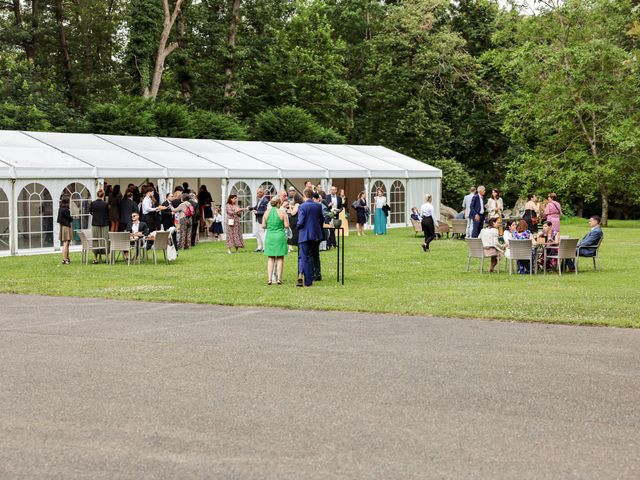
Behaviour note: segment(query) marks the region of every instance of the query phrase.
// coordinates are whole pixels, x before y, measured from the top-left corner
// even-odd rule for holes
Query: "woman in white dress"
[[[495,267],[499,262],[502,251],[499,242],[499,236],[495,218],[489,218],[487,227],[481,230],[479,237],[482,241],[485,256],[490,257],[491,261],[489,272],[492,273]]]
[[[387,200],[382,189],[378,189],[377,194],[375,198],[374,225],[374,234],[379,235],[386,234],[387,230],[387,216],[383,209],[383,207],[387,204]]]

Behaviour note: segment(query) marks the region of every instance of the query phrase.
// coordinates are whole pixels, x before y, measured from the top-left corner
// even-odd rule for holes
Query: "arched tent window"
[[[374,213],[373,215],[375,204],[375,198],[377,194],[377,189],[381,189],[386,197],[387,193],[385,185],[382,181],[378,180],[371,185],[370,192],[369,207],[371,211],[371,216],[370,214],[369,221],[371,225],[373,225],[374,219]],[[389,199],[386,200],[389,202]]]
[[[90,217],[89,208],[91,201],[91,195],[89,191],[82,183],[76,182],[67,185],[67,186],[62,193],[60,199],[67,197],[70,201],[70,209],[73,220],[73,225],[74,233],[73,244],[80,244],[79,231],[90,228]]]
[[[50,192],[42,185],[38,183],[30,183],[22,189],[19,195],[17,204],[18,212],[18,249],[29,249],[53,247],[53,204]]]
[[[242,208],[252,206],[252,195],[249,186],[244,182],[237,182],[232,188],[230,194],[237,195],[237,205]],[[252,233],[252,217],[249,213],[245,213],[241,218],[241,221],[243,233]]]
[[[9,204],[8,199],[4,191],[0,188],[0,251],[9,250],[10,246],[10,231],[9,208]]]
[[[275,186],[275,185],[268,181],[266,181],[261,184],[259,188],[263,189],[266,197],[267,196],[268,199],[274,198],[277,194],[277,190]]]
[[[390,196],[389,203],[391,210],[390,217],[390,221],[392,224],[405,223],[406,208],[405,193],[405,188],[402,182],[398,180],[393,182],[390,191]]]

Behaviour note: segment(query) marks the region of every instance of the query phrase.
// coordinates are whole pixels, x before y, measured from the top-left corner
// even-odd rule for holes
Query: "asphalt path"
[[[473,320],[136,302],[0,295],[0,479],[325,479],[640,479],[640,330],[513,323]]]

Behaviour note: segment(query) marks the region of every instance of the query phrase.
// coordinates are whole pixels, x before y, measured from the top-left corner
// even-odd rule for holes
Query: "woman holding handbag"
[[[387,215],[384,210],[384,208],[387,204],[387,200],[382,189],[378,189],[377,194],[375,198],[374,223],[374,231],[375,235],[383,235],[387,233]]]
[[[237,253],[239,248],[244,248],[244,244],[241,221],[241,215],[245,212],[245,208],[238,207],[237,202],[237,195],[231,194],[228,198],[226,205],[226,238],[227,254],[231,254],[231,248],[235,248],[235,252]]]

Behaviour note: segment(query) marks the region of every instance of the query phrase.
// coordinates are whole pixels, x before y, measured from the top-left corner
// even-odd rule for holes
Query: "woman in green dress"
[[[289,222],[287,212],[280,209],[281,201],[279,197],[271,199],[271,209],[263,216],[262,228],[266,230],[266,234],[264,244],[264,255],[268,257],[268,285],[271,285],[275,265],[277,270],[277,285],[282,284],[282,277],[284,257],[288,252],[287,236],[286,231],[289,227]]]

